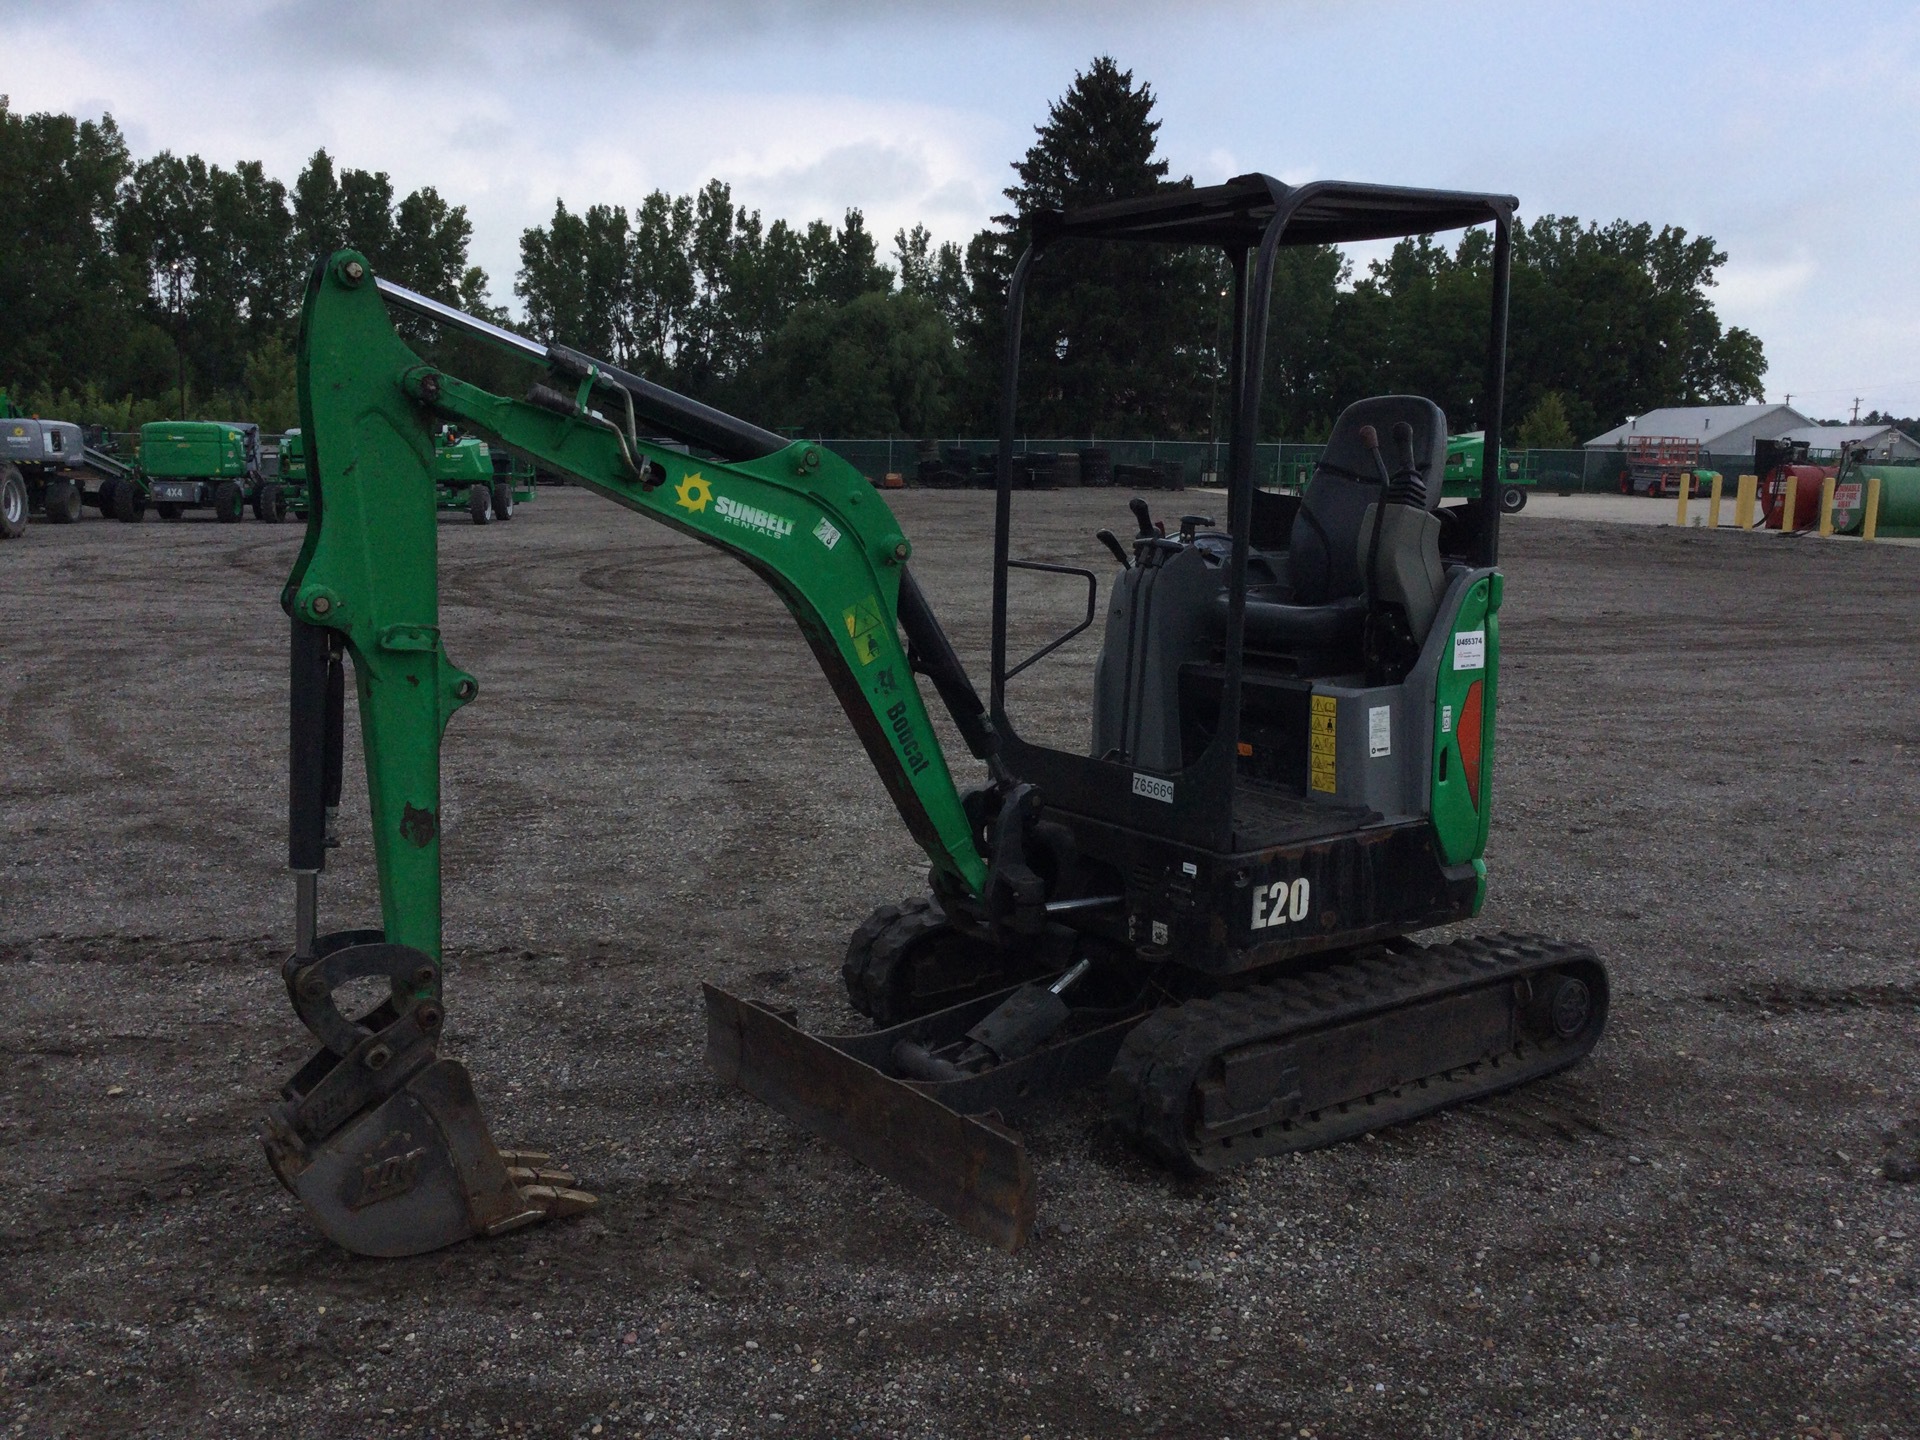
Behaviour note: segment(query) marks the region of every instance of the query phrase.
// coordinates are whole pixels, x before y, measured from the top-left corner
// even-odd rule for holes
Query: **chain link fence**
[[[1015,442],[1017,482],[1040,487],[1111,484],[1141,488],[1189,488],[1222,483],[1228,458],[1225,441],[1104,441],[1023,437]],[[906,485],[991,487],[998,442],[983,438],[957,437],[949,439],[827,440],[821,442],[877,484],[894,474]],[[1618,493],[1626,466],[1625,451],[1573,449],[1508,450],[1509,465],[1518,464],[1517,480],[1549,494]],[[1266,489],[1297,489],[1305,484],[1324,449],[1320,444],[1272,443],[1256,446],[1256,483]],[[1725,475],[1729,493],[1738,475],[1752,471],[1752,456],[1703,456],[1702,465]]]
[[[1017,482],[1040,487],[1070,485],[1111,485],[1170,489],[1224,484],[1228,447],[1225,441],[1086,440],[1082,439],[1024,437],[1015,441]],[[953,488],[992,485],[998,442],[989,438],[955,437],[932,440],[828,440],[819,441],[876,483],[896,474],[907,485]],[[1270,443],[1256,446],[1255,471],[1262,488],[1296,488],[1304,484],[1324,447],[1318,444]]]
[[[1088,440],[1023,437],[1015,442],[1017,483],[1041,488],[1107,484],[1135,488],[1192,488],[1224,484],[1228,448],[1225,441]],[[937,440],[892,439],[819,441],[877,484],[896,474],[907,485],[991,488],[998,442],[987,438],[957,437]],[[1628,462],[1623,449],[1536,449],[1506,452],[1509,465],[1519,464],[1518,479],[1548,494],[1619,493]],[[1257,483],[1263,489],[1296,490],[1305,485],[1324,448],[1319,444],[1285,442],[1258,445],[1255,456]],[[1701,467],[1721,472],[1730,495],[1739,475],[1753,472],[1753,455],[1702,455]],[[95,432],[109,452],[130,463],[137,459],[140,435],[136,432]],[[277,436],[261,434],[263,456],[275,455]]]

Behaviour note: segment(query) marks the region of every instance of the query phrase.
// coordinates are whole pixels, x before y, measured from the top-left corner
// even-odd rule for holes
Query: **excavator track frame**
[[[1352,950],[1300,974],[1160,1009],[1129,1034],[1109,1077],[1109,1113],[1122,1134],[1164,1163],[1188,1174],[1211,1172],[1263,1156],[1322,1147],[1493,1094],[1564,1069],[1588,1054],[1604,1033],[1610,1000],[1606,972],[1591,948],[1531,935],[1501,933],[1430,946],[1404,941]],[[1585,994],[1560,993],[1570,980]]]

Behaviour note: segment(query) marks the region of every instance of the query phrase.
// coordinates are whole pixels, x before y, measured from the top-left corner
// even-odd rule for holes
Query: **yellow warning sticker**
[[[1331,696],[1313,695],[1310,702],[1309,753],[1309,785],[1312,790],[1328,793],[1337,792],[1336,757],[1337,727],[1337,699]]]
[[[863,666],[873,664],[879,657],[878,639],[884,623],[877,598],[871,596],[843,612],[843,619],[854,648]]]

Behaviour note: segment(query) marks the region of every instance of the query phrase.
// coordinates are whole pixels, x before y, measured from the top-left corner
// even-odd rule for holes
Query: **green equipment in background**
[[[1482,490],[1485,439],[1483,430],[1448,436],[1442,495],[1447,498],[1477,498]],[[1503,450],[1507,472],[1501,479],[1498,495],[1501,511],[1514,514],[1524,508],[1528,497],[1526,488],[1538,483],[1528,461],[1518,453]]]
[[[505,450],[490,446],[481,437],[464,435],[455,425],[441,426],[435,437],[434,470],[440,510],[467,509],[475,524],[512,520],[516,504],[533,499],[533,467],[512,458]]]
[[[257,519],[269,522],[283,521],[288,509],[282,484],[263,477],[259,429],[254,423],[215,421],[158,421],[142,426],[138,471],[133,482],[140,492],[138,511],[150,504],[163,520],[176,521],[189,509],[210,509],[221,523],[237,523],[250,503]]]
[[[438,510],[466,510],[478,524],[511,519],[517,505],[533,499],[533,468],[477,437],[463,436],[455,426],[442,426],[435,435],[434,470]],[[278,443],[279,479],[288,512],[303,520],[309,515],[309,486],[305,439],[300,429],[293,429],[283,434]]]
[[[296,428],[283,433],[277,443],[278,472],[277,481],[281,488],[288,513],[303,521],[307,518],[309,502],[308,471],[302,432]]]

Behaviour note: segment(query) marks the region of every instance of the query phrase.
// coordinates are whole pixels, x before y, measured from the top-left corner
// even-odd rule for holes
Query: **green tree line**
[[[923,226],[896,232],[885,259],[860,210],[797,227],[740,205],[721,179],[683,197],[656,190],[635,205],[556,206],[549,221],[523,232],[514,289],[530,332],[596,354],[769,427],[828,437],[992,433],[1003,357],[1005,288],[1035,214],[1192,186],[1160,156],[1153,89],[1103,56],[1076,75],[1014,164],[1007,209],[965,245],[935,242]],[[288,188],[250,160],[229,168],[165,152],[136,163],[113,121],[11,112],[0,102],[0,273],[0,382],[23,408],[122,427],[182,410],[246,416],[274,429],[293,423],[293,342],[301,286],[314,257],[350,243],[399,282],[494,319],[486,274],[470,263],[471,221],[430,186],[397,198],[387,174],[340,167],[320,150]],[[1709,293],[1725,252],[1678,227],[1546,215],[1515,225],[1508,384],[1509,440],[1567,446],[1630,415],[1667,404],[1758,400],[1767,363],[1756,335],[1720,324]],[[1228,277],[1217,254],[1083,244],[1036,270],[1022,337],[1023,429],[1046,436],[1206,438],[1224,428]],[[1457,429],[1478,428],[1492,238],[1481,229],[1444,243],[1416,236],[1361,270],[1328,246],[1282,251],[1274,294],[1261,425],[1266,438],[1315,439],[1354,398],[1396,390],[1432,395]]]

